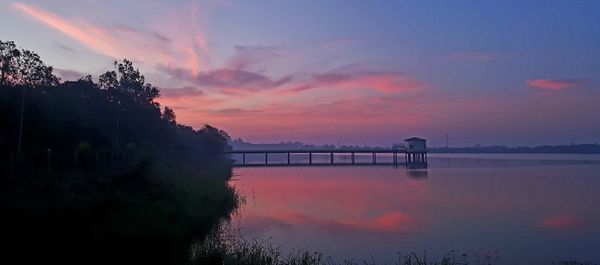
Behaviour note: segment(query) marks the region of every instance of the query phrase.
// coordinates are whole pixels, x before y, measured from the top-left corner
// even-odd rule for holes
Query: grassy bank
[[[278,248],[271,245],[267,242],[262,242],[255,240],[245,240],[243,236],[221,231],[222,232],[212,234],[203,241],[193,245],[190,256],[192,264],[246,265],[374,265],[379,264],[372,258],[357,260],[336,260],[318,251],[300,250],[290,253],[284,253]],[[495,265],[504,264],[501,259],[497,254],[490,254],[483,256],[471,256],[450,251],[447,255],[438,260],[433,260],[425,254],[410,253],[405,255],[398,252],[397,261],[390,264],[401,265]],[[597,265],[597,263],[572,261],[559,261],[550,264],[555,265]]]

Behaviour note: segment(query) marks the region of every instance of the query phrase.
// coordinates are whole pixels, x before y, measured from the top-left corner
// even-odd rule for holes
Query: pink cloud
[[[188,87],[165,89],[161,89],[161,96],[157,101],[163,106],[167,106],[175,109],[178,118],[178,122],[195,127],[200,127],[208,121],[214,121],[210,116],[210,109],[217,107],[224,102],[222,99],[211,97],[206,93],[204,91],[192,86],[186,86]]]
[[[555,230],[566,230],[576,228],[580,226],[582,222],[579,218],[573,216],[567,215],[556,215],[558,216],[553,216],[542,219],[539,224],[540,228]]]
[[[527,85],[531,87],[540,89],[553,90],[555,91],[573,88],[581,84],[584,81],[580,79],[531,79],[526,81]]]
[[[179,65],[183,63],[193,74],[208,66],[208,59],[205,59],[208,52],[208,46],[204,36],[200,30],[194,27],[178,27],[179,24],[187,24],[187,21],[183,21],[182,17],[197,20],[197,14],[173,16],[178,18],[165,21],[161,24],[170,25],[167,31],[171,35],[167,35],[155,30],[141,30],[122,24],[111,26],[106,26],[94,24],[79,18],[66,18],[32,5],[21,3],[11,3],[14,9],[46,26],[55,29],[93,51],[114,59],[120,59],[127,58],[139,63],[154,65],[158,64],[167,65]],[[195,12],[196,8],[190,8],[185,12]],[[199,23],[189,23],[189,25],[198,25]],[[187,32],[179,32],[185,28]]]
[[[284,87],[280,93],[285,94],[294,94],[306,91],[311,89],[328,88],[332,88],[345,90],[350,89],[372,89],[382,93],[392,93],[405,92],[422,89],[427,87],[427,85],[401,73],[389,72],[381,72],[334,73],[325,73],[313,74],[311,78],[293,86]]]
[[[42,23],[59,31],[85,45],[102,54],[114,57],[121,54],[111,41],[111,38],[105,29],[83,22],[76,23],[68,21],[54,14],[33,6],[21,3],[12,3],[12,6],[17,10],[25,14]]]
[[[370,73],[349,74],[333,73],[320,74],[314,75],[315,86],[328,86],[338,88],[371,88],[381,92],[390,93],[399,92],[417,88],[424,88],[425,85],[407,76],[400,73],[386,73],[374,72]]]
[[[250,139],[278,139],[283,135],[291,139],[318,138],[325,135],[348,134],[363,136],[388,130],[392,127],[400,127],[404,130],[408,130],[428,121],[427,112],[416,106],[420,105],[426,95],[418,94],[394,97],[366,97],[355,95],[349,98],[332,102],[314,102],[298,104],[282,102],[277,104],[266,102],[255,106],[230,108],[228,103],[221,104],[211,109],[207,109],[198,103],[195,108],[180,111],[176,109],[181,121],[193,126],[201,125],[200,121],[227,129],[231,135],[237,135],[246,137]],[[255,96],[259,98],[266,98],[269,93],[265,93]],[[403,115],[390,115],[390,113],[403,113]],[[260,121],[260,124],[249,122],[243,121]]]

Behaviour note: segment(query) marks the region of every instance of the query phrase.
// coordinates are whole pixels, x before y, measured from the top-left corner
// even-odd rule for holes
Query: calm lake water
[[[499,255],[498,264],[548,264],[562,260],[572,260],[600,262],[600,156],[588,155],[539,155],[527,154],[469,155],[430,154],[428,169],[410,169],[385,166],[297,167],[236,168],[233,185],[247,197],[247,201],[232,222],[249,239],[267,240],[285,252],[300,249],[318,250],[338,261],[349,259],[374,261],[380,263],[396,263],[399,253],[426,252],[429,259],[442,257],[451,250],[469,254],[471,262],[476,262],[476,256]]]

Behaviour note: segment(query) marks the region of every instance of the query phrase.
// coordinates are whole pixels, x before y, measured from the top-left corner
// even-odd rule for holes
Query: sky
[[[206,123],[224,129],[233,137],[252,142],[300,141],[314,144],[391,145],[413,136],[427,138],[429,146],[445,146],[447,134],[450,146],[491,145],[522,145],[600,143],[600,1],[466,1],[379,1],[355,0],[295,1],[281,0],[233,1],[219,0],[197,1],[88,0],[22,1],[0,1],[0,41],[13,40],[21,47],[37,52],[46,63],[55,67],[56,74],[64,80],[73,80],[89,74],[95,77],[111,68],[114,60],[130,59],[145,75],[147,80],[161,89],[160,104],[175,109],[178,122],[199,128]]]

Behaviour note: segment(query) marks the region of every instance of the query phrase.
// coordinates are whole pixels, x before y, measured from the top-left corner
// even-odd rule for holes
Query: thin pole
[[[374,152],[373,151],[372,156],[373,164],[376,164],[376,153]]]
[[[290,164],[290,154],[288,151],[287,156],[287,163]]]
[[[333,164],[334,164],[333,152],[331,152],[330,155],[330,163]]]
[[[269,164],[268,163],[268,154],[269,153],[265,152],[265,165]]]
[[[312,152],[309,152],[309,164],[312,164]]]
[[[120,147],[119,146],[119,137],[120,115],[120,107],[117,111],[116,124],[116,136],[115,134],[116,140],[116,148]]]
[[[242,160],[244,166],[246,163],[246,153],[243,153],[242,156],[243,160],[242,158],[243,162]]]
[[[21,105],[20,123],[19,130],[19,136],[18,141],[17,152],[19,153],[21,152],[22,138],[23,127],[24,113],[25,94],[26,89],[24,86],[23,89]]]

